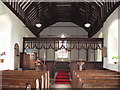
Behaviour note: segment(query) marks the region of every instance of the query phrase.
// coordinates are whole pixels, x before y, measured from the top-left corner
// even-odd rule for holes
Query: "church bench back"
[[[1,88],[2,86],[2,90],[26,90],[26,84],[25,86],[21,85],[23,86],[17,85],[2,85]]]
[[[107,90],[107,88],[113,88],[115,90],[116,88],[120,88],[120,85],[106,85],[102,84],[104,85],[99,84],[101,85],[89,84],[85,84],[81,87],[84,88],[105,88]],[[79,88],[80,88],[80,87],[79,86]]]
[[[74,72],[114,72],[116,71],[106,70],[81,70],[83,71],[78,70],[74,70]],[[120,72],[115,72],[118,73]]]
[[[112,79],[108,78],[110,79],[82,79],[81,82],[87,84],[110,84],[108,85],[113,84],[118,85],[119,83],[118,82],[120,79]]]
[[[26,88],[28,84],[29,85],[33,88],[35,88],[36,83],[35,85],[35,83],[36,79],[23,79],[9,78],[2,78],[2,85],[6,85],[10,86],[13,85],[20,86],[24,86],[25,87],[26,85]]]
[[[98,85],[100,88],[100,85],[102,89],[103,85],[104,85],[108,86],[107,85],[111,86],[112,85],[116,86],[120,85],[118,82],[120,79],[82,79],[81,82],[80,81],[78,86],[79,88],[82,87],[82,88],[86,85],[90,85],[88,86],[93,85]]]
[[[47,88],[49,87],[49,81],[47,79],[49,79],[49,76],[48,76],[48,71],[39,72],[31,70],[31,71],[25,70],[25,71],[17,71],[16,69],[15,71],[4,71],[2,72],[2,76],[1,76],[2,78],[11,78],[11,79],[14,78],[16,80],[16,79],[39,79],[40,83],[42,83],[43,85],[41,85],[41,87],[46,87]],[[41,81],[41,78],[43,76],[44,77],[44,80]],[[42,81],[44,81],[42,82]],[[43,83],[44,82],[44,84]]]
[[[23,75],[21,74],[25,75],[23,74],[28,75],[34,75],[39,74],[37,75],[43,74],[45,79],[44,80],[44,84],[45,82],[44,86],[45,88],[49,88],[50,84],[49,85],[50,81],[50,80],[49,76],[50,78],[49,71],[40,71],[42,72],[31,70],[26,70],[20,71],[16,70],[12,70],[10,71],[3,71],[2,73],[3,75],[8,74],[17,74],[15,75],[19,74]]]
[[[38,79],[39,80],[39,84],[40,86],[39,87],[41,87],[42,86],[42,82],[44,82],[45,83],[45,78],[44,81],[42,81],[42,76],[45,77],[43,76],[44,74],[32,74],[31,76],[30,74],[26,74],[24,73],[24,74],[23,73],[22,74],[16,74],[14,73],[14,74],[11,73],[11,74],[4,74],[2,76],[3,79],[8,79],[9,80],[9,79],[14,79],[14,80],[21,79],[24,80],[24,79],[30,79],[33,80],[35,82],[36,79]],[[44,84],[45,85],[45,84]],[[45,87],[45,86],[44,87]]]
[[[84,71],[74,71],[72,72],[81,73],[109,73],[120,74],[119,72],[115,72],[106,70],[105,71],[103,70],[99,71],[101,70],[95,70],[91,71],[87,70],[89,71],[86,70]]]
[[[103,79],[108,78],[114,79],[118,78],[119,80],[120,76],[120,75],[78,75],[77,77],[83,79],[85,78],[90,79],[92,78],[97,79],[101,79],[99,78]]]
[[[2,74],[6,73],[4,74],[9,73],[19,73],[17,74],[22,73],[32,73],[30,74],[39,73],[47,73],[47,71],[42,71],[40,72],[32,70],[25,70],[21,71],[17,70],[11,70],[9,71],[2,71]]]
[[[118,81],[120,80],[120,74],[117,72],[110,71],[106,70],[100,70],[102,71],[98,70],[92,70],[88,71],[90,70],[86,71],[88,70],[82,71],[75,70],[73,73],[73,77],[72,84],[73,88],[78,88],[79,87],[80,88],[86,85],[86,83],[89,84],[94,85],[92,84],[96,85],[99,81],[100,82],[98,86],[102,88],[103,84],[107,86],[108,83],[109,85],[109,82],[115,85],[112,87],[116,86],[114,87],[118,86],[116,87],[120,86],[118,85]],[[105,82],[107,83],[104,83]]]
[[[96,73],[100,74],[100,73],[104,74],[102,73],[107,74],[117,74],[115,75],[120,74],[119,72],[112,71],[106,70],[85,70],[81,71],[75,70],[74,69],[73,74],[98,74]]]
[[[91,75],[93,76],[104,75],[119,75],[115,73],[76,73],[75,75],[79,76],[80,75],[89,75],[87,76]]]
[[[35,75],[30,75],[18,74],[2,74],[4,75],[0,75],[0,77],[5,78],[11,78],[22,79],[26,79],[27,78],[32,79],[37,78],[35,79],[40,79],[43,74]]]

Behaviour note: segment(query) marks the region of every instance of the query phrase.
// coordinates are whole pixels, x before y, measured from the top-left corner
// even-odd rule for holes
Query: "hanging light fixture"
[[[86,4],[86,23],[83,25],[87,28],[88,28],[92,25],[88,22],[87,10],[87,1]]]
[[[92,25],[89,23],[85,23],[85,25],[84,26],[88,28],[89,27]]]
[[[40,28],[42,25],[43,24],[38,23],[37,22],[36,27]]]

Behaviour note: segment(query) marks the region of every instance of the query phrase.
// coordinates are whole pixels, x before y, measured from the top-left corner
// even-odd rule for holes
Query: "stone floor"
[[[71,85],[69,84],[54,84],[50,87],[53,88],[71,88]]]
[[[71,88],[70,84],[54,84],[50,87],[52,88],[56,88],[57,89],[61,88],[68,89],[66,88],[70,89]]]
[[[51,79],[51,83],[50,88],[58,88],[56,89],[63,88],[68,88],[68,89],[72,88],[70,84],[54,84],[54,79]]]

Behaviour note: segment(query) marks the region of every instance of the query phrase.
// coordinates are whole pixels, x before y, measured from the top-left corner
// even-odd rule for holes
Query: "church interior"
[[[13,89],[17,90],[31,90],[35,89],[37,90],[57,88],[60,89],[64,88],[71,89],[89,88],[93,89],[98,88],[102,89],[105,88],[108,90],[112,88],[116,90],[116,89],[120,88],[120,44],[119,40],[120,34],[119,26],[120,22],[120,0],[63,0],[4,0],[0,0],[0,89],[3,90]]]

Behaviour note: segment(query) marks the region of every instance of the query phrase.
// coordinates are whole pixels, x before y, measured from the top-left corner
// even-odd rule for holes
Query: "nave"
[[[58,0],[0,0],[0,89],[5,90],[11,89],[12,90],[25,90],[60,89],[65,89],[63,88],[72,89],[84,89],[88,88],[92,89],[113,89],[118,90],[120,87],[120,49],[119,45],[120,31],[118,27],[119,25],[120,17],[120,1],[118,0],[63,0],[65,1]],[[45,3],[44,1],[49,1]]]
[[[103,57],[105,57],[104,46],[103,48],[102,43],[103,39],[95,38],[63,38],[23,38],[23,51],[20,55],[20,68],[15,70],[5,70],[1,71],[1,79],[2,83],[1,85],[3,89],[4,90],[8,88],[17,89],[21,89],[25,90],[30,89],[51,89],[56,88],[54,89],[68,88],[66,89],[75,88],[111,88],[116,89],[120,87],[119,81],[120,79],[120,73],[115,71],[110,70],[103,68]],[[67,59],[62,57],[63,58],[57,58],[53,57],[53,59],[52,60],[48,60],[48,56],[57,56],[59,53],[56,54],[55,50],[56,51],[60,51],[58,50],[63,50],[66,52],[61,52],[63,55],[69,52],[71,54],[70,55]],[[75,55],[79,58],[83,58],[85,55],[85,59],[71,60],[69,60],[69,57],[72,58],[72,54],[74,49],[76,49],[78,53]],[[42,54],[45,50],[45,58],[40,58],[41,52]],[[69,47],[65,48],[64,40],[68,46]],[[51,51],[51,54],[48,54],[51,48],[55,52]],[[79,55],[84,51],[85,52],[83,55]],[[101,58],[98,60],[97,56]],[[98,52],[99,49],[101,53]],[[93,53],[93,56],[90,54]],[[103,54],[102,56],[99,54]],[[93,57],[92,59],[89,57]],[[61,41],[63,42],[58,42]],[[32,51],[35,50],[37,51]]]

